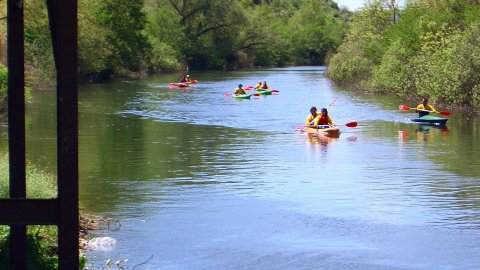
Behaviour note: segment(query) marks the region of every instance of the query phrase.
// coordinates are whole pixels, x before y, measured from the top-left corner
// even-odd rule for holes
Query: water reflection
[[[429,125],[418,125],[413,131],[405,130],[399,130],[398,133],[399,140],[401,144],[406,141],[412,139],[419,141],[427,142],[428,141],[433,142],[441,140],[441,136],[447,136],[451,133],[447,126]]]
[[[339,269],[336,265],[347,257],[356,262],[343,268],[357,269],[391,269],[392,265],[377,263],[397,255],[391,263],[402,269],[423,267],[406,265],[405,261],[415,261],[420,253],[426,256],[424,269],[476,269],[470,265],[480,265],[477,258],[467,254],[478,254],[477,241],[468,242],[463,229],[478,235],[480,215],[480,125],[478,120],[453,116],[447,129],[428,128],[411,123],[395,106],[398,102],[394,97],[362,96],[336,88],[323,76],[324,68],[309,67],[232,72],[210,72],[195,74],[201,83],[188,90],[170,89],[166,83],[177,79],[176,75],[154,76],[145,81],[123,82],[83,86],[80,95],[80,181],[81,204],[90,212],[103,215],[112,215],[124,220],[122,228],[114,237],[119,239],[117,253],[124,258],[143,258],[146,246],[155,256],[150,269],[159,269],[169,261],[174,269],[183,269],[181,263],[186,263],[197,269],[206,269],[205,264],[212,265],[211,269],[250,269],[243,264],[253,249],[259,259],[248,266],[258,266],[255,262],[264,262],[266,267],[284,255],[302,259],[295,265],[276,264],[283,269],[299,269],[307,261],[312,266],[318,266],[309,258],[313,251],[319,259],[332,258],[330,269]],[[55,103],[39,102],[30,105],[28,112],[29,159],[36,164],[55,164]],[[354,118],[362,124],[355,129],[343,127],[339,138],[293,133],[291,127],[303,121],[305,110],[314,100],[326,105],[338,96],[338,100],[329,109],[338,122],[347,122]],[[225,89],[231,89],[232,81],[255,81],[259,77],[282,86],[280,95],[243,102],[224,97]],[[52,93],[34,93],[36,100],[54,97]],[[443,254],[453,254],[462,257],[461,261],[452,259],[453,265]],[[441,245],[421,245],[435,241]],[[322,268],[303,266],[306,270]]]
[[[333,137],[320,134],[316,134],[306,133],[305,136],[308,143],[313,145],[320,146],[326,148],[329,144],[339,140],[339,136],[335,136]]]

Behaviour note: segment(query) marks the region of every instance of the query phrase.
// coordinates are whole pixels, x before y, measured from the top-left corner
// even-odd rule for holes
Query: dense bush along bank
[[[327,75],[336,82],[369,92],[380,93],[392,93],[408,98],[423,96],[428,96],[435,102],[457,107],[470,108],[480,108],[480,1],[440,0],[407,1],[406,7],[399,9],[396,1],[375,1],[353,16],[349,31],[344,43],[340,46],[337,53],[330,59]]]

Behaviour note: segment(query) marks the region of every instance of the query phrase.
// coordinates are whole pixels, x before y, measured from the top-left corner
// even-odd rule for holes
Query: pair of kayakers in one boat
[[[241,84],[240,83],[236,89],[235,88],[235,93],[233,94],[238,95],[245,95],[246,93],[244,89],[243,90],[243,85]]]
[[[263,84],[262,81],[259,81],[257,85],[255,87],[256,90],[268,90],[269,88],[269,86],[268,86],[266,81],[263,81]]]
[[[325,108],[321,108],[321,114],[317,113],[317,109],[315,106],[310,108],[310,114],[307,116],[306,121],[306,126],[316,128],[327,127],[335,125],[334,121],[330,118],[328,114],[328,110]]]
[[[429,111],[431,111],[435,113],[439,113],[438,112],[432,105],[428,104],[428,100],[429,101],[427,97],[425,97],[422,99],[422,103],[417,106],[415,111],[419,113],[419,117],[423,117],[424,116],[429,115]],[[429,110],[428,111],[424,111],[427,110]]]

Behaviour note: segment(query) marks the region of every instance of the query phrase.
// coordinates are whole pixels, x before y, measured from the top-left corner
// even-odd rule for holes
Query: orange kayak
[[[305,127],[303,130],[303,132],[311,133],[312,134],[323,135],[331,137],[338,137],[340,133],[340,129],[336,127],[320,128]]]

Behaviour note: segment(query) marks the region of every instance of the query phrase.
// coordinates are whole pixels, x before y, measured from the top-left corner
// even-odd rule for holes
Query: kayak
[[[446,123],[448,120],[448,118],[437,117],[435,116],[426,115],[421,117],[415,118],[410,119],[411,121],[422,124],[439,125],[444,126],[442,125],[446,125]]]
[[[168,84],[171,86],[184,87],[188,87],[188,84],[184,83],[175,83],[173,82]]]
[[[272,91],[270,90],[258,90],[255,92],[261,95],[271,95],[272,93]]]
[[[249,98],[253,95],[251,94],[232,94],[232,97],[239,99],[251,99]]]
[[[303,130],[304,132],[314,134],[318,134],[327,136],[332,137],[338,137],[340,133],[340,129],[336,127],[320,128],[305,127]]]

